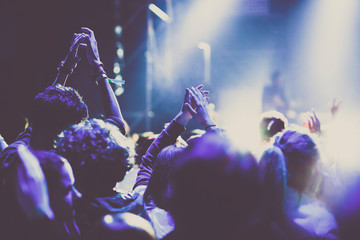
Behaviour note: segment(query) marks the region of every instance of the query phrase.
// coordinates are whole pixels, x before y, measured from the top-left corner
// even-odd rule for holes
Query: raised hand
[[[100,60],[98,48],[94,33],[91,29],[84,27],[83,28],[82,26],[81,31],[86,34],[85,42],[87,46],[86,50],[88,61],[90,65],[95,73],[100,72],[104,72],[103,68],[103,64]]]
[[[214,121],[211,119],[210,114],[208,108],[208,97],[205,95],[208,94],[208,91],[201,91],[198,86],[197,88],[192,87],[187,89],[188,92],[190,97],[190,101],[186,103],[185,102],[185,107],[190,113],[194,118],[202,124],[204,128],[207,128],[215,125]]]
[[[335,118],[338,113],[338,112],[340,108],[341,103],[342,105],[342,100],[337,100],[339,99],[334,98],[332,104],[330,105],[330,109],[332,116],[333,120]]]
[[[78,62],[80,61],[80,57],[77,56],[79,46],[84,43],[84,39],[85,41],[86,34],[82,33],[83,34],[77,34],[75,33],[72,40],[71,45],[67,54],[64,60],[60,62],[58,69],[57,67],[58,73],[53,84],[54,87],[56,84],[60,84],[65,85],[68,77],[73,71],[76,67]]]
[[[86,35],[85,33],[77,34],[75,33],[72,40],[71,45],[67,54],[64,61],[62,61],[60,65],[58,70],[68,74],[71,74],[74,69],[76,68],[77,64],[80,60],[80,57],[77,55],[80,44],[84,43]]]
[[[177,116],[175,117],[175,121],[184,126],[186,125],[188,121],[192,118],[192,114],[191,114],[186,106],[186,104],[189,104],[195,108],[195,103],[191,98],[190,94],[189,89],[186,89],[186,94],[185,92],[184,101],[181,110]],[[201,85],[200,85],[195,88],[202,92],[202,94],[206,95],[209,94],[209,91],[200,90],[205,86]]]
[[[303,126],[307,128],[308,128],[311,133],[320,133],[321,131],[321,126],[320,122],[315,113],[313,109],[312,112],[308,112],[307,115],[308,115],[304,122],[303,121]]]

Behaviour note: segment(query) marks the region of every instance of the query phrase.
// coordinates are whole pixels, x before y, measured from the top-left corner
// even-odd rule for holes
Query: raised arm
[[[94,33],[91,29],[85,27],[81,27],[82,32],[86,34],[85,42],[87,46],[87,58],[90,65],[96,78],[96,82],[98,83],[103,100],[104,104],[105,116],[107,118],[114,117],[120,119],[124,124],[124,121],[118,101],[109,82],[105,71],[103,67],[103,63],[100,60],[97,43]]]
[[[79,62],[81,57],[77,56],[79,46],[84,40],[86,36],[85,34],[76,34],[76,32],[73,36],[73,39],[70,46],[69,51],[66,56],[64,60],[60,62],[58,69],[58,73],[54,82],[53,85],[54,86],[57,84],[65,85],[68,77],[73,71],[76,67],[78,62]]]
[[[54,214],[50,206],[49,198],[48,194],[47,185],[44,174],[39,163],[37,159],[25,145],[18,145],[17,151],[20,161],[18,165],[17,164],[16,193],[17,199],[21,207],[26,214],[30,218],[39,218],[54,219]]]
[[[316,115],[314,110],[311,110],[313,111],[307,113],[307,118],[304,120],[303,125],[306,128],[311,132],[309,133],[315,133],[320,134],[321,132],[321,124],[319,120]]]
[[[157,156],[161,150],[170,145],[175,144],[176,140],[185,129],[185,127],[189,121],[193,117],[184,105],[188,103],[191,104],[190,99],[190,94],[188,88],[185,93],[184,102],[182,108],[176,116],[164,130],[160,134],[149,147],[146,153],[143,157],[134,187],[134,189],[142,185],[147,186],[149,180],[151,176]],[[195,88],[196,89],[200,90],[203,86],[201,85]],[[202,91],[205,95],[209,91]]]

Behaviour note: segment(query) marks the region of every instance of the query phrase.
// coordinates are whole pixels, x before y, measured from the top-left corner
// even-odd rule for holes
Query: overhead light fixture
[[[149,9],[161,19],[166,22],[169,23],[173,20],[169,17],[169,15],[167,14],[154,4],[152,3],[150,4],[149,5]]]

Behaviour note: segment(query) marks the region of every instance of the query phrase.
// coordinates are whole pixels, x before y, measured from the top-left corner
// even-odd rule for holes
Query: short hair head
[[[67,220],[73,219],[74,215],[74,210],[73,208],[75,199],[80,197],[80,195],[74,187],[74,177],[71,166],[66,159],[59,155],[53,152],[49,151],[40,151],[42,150],[33,152],[38,159],[45,176],[48,188],[49,195],[51,208],[52,208],[55,214],[56,219]]]
[[[87,106],[80,95],[75,89],[57,84],[57,85],[48,87],[43,91],[36,95],[32,103],[31,115],[30,117],[34,130],[42,130],[53,133],[59,133],[70,125],[78,123],[88,118],[88,110]]]
[[[144,195],[145,201],[152,199],[157,206],[163,209],[167,210],[167,196],[166,196],[169,179],[170,172],[175,159],[184,151],[184,148],[176,146],[176,143],[161,150],[156,159],[155,165],[147,187],[146,191]]]
[[[216,239],[221,236],[225,238],[227,237],[223,234],[227,234],[240,224],[244,224],[251,218],[258,207],[261,189],[257,165],[254,156],[247,152],[241,152],[231,149],[229,141],[216,135],[206,134],[197,141],[186,149],[182,155],[177,158],[170,176],[169,195],[169,208],[171,213],[174,218],[176,226],[188,232],[196,231],[199,234],[209,234]]]
[[[273,111],[268,111],[261,114],[259,123],[260,133],[261,140],[268,142],[269,142],[272,137],[278,133],[284,130],[288,125],[288,121],[284,115],[278,111],[272,110]]]
[[[73,169],[76,180],[76,186],[84,195],[92,195],[97,196],[111,192],[116,182],[123,180],[126,173],[132,166],[134,161],[134,145],[123,135],[122,135],[117,127],[100,119],[92,119],[88,121],[73,125],[62,133],[57,145],[57,152],[68,159]]]

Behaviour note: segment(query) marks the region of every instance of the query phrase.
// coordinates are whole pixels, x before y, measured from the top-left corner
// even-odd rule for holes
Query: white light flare
[[[331,123],[327,128],[325,135],[324,149],[329,159],[328,160],[330,164],[335,163],[338,171],[342,172],[345,177],[346,174],[353,175],[350,173],[360,173],[360,149],[358,145],[360,141],[360,131],[358,123],[360,119],[359,115],[353,113],[357,110],[353,110],[349,112],[343,112],[341,116],[337,116],[334,122]]]
[[[351,81],[355,81],[354,77],[357,70],[354,64],[358,59],[356,50],[358,45],[357,36],[357,19],[359,12],[359,0],[346,0],[342,1],[336,0],[317,0],[315,1],[309,1],[309,5],[305,11],[303,26],[301,31],[299,43],[300,47],[297,52],[298,62],[296,66],[298,73],[296,74],[300,79],[296,80],[304,85],[308,93],[312,90],[317,91],[309,93],[314,99],[309,100],[314,102],[321,101],[325,102],[334,97],[343,97],[347,95],[349,91],[353,91]]]
[[[172,20],[169,16],[169,15],[165,13],[165,12],[155,5],[156,4],[151,3],[150,5],[149,3],[149,9],[161,19],[166,22],[168,23],[172,22]]]
[[[113,71],[115,74],[119,74],[121,70],[120,65],[119,63],[114,63]]]
[[[104,216],[104,222],[107,224],[111,224],[115,221],[114,220],[112,216],[108,214],[109,215]]]
[[[220,98],[219,111],[219,115],[221,126],[225,128],[227,136],[229,137],[237,148],[245,150],[250,150],[255,153],[260,143],[258,118],[261,110],[261,103],[259,99],[261,99],[261,92],[258,87],[253,87],[244,88],[240,87],[237,89],[223,91]]]
[[[115,26],[114,31],[116,35],[121,36],[122,32],[122,27],[120,25],[116,25],[118,26]]]
[[[172,45],[163,52],[160,53],[162,59],[166,59],[167,51],[171,51],[173,56],[171,65],[167,64],[167,68],[171,68],[171,73],[173,77],[183,70],[184,65],[189,63],[189,55],[193,54],[194,49],[198,47],[198,43],[204,41],[211,42],[216,36],[228,23],[230,16],[233,16],[233,8],[241,6],[239,3],[240,0],[224,0],[220,1],[214,0],[197,0],[195,1],[189,1],[190,5],[183,8],[179,7],[177,9],[177,16],[179,16],[180,21],[173,22],[172,27]],[[209,82],[210,80],[209,70],[206,70],[208,75],[204,76]],[[200,48],[204,47],[207,48],[204,44],[200,44]]]
[[[236,0],[224,0],[220,1],[216,0],[198,0],[193,2],[193,4],[183,18],[184,19],[178,32],[177,38],[182,46],[188,47],[197,42],[201,41],[201,39],[207,39],[209,38],[218,31],[220,27],[225,23],[226,16],[230,15],[231,10],[234,4],[238,5]]]

